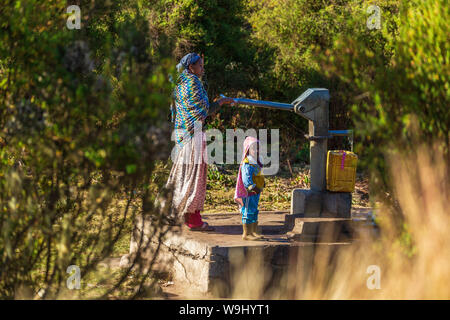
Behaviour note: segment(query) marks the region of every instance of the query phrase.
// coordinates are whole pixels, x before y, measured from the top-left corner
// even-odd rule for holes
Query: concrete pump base
[[[322,191],[315,191],[308,189],[295,189],[292,191],[291,204],[291,214],[304,217],[330,217],[351,219],[351,212],[352,198],[351,193]]]

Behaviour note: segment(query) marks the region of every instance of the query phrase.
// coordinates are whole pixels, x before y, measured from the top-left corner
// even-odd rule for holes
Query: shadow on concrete
[[[215,230],[207,233],[211,234],[215,234],[214,233],[218,234],[237,235],[241,235],[243,231],[242,225],[217,225],[211,224],[211,226],[215,228]],[[262,234],[265,235],[278,235],[283,234],[283,228],[278,225],[259,225]]]

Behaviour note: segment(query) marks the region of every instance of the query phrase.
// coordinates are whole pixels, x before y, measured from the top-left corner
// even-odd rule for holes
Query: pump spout
[[[319,119],[317,119],[314,113],[314,109],[321,107],[327,107],[329,102],[330,97],[328,89],[318,88],[311,88],[313,89],[308,89],[301,95],[297,99],[292,102],[292,105],[294,105],[294,112],[302,116],[311,121],[315,121]]]

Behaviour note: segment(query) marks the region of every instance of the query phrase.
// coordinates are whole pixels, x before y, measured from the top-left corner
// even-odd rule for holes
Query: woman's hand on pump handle
[[[234,105],[235,103],[233,98],[222,98],[218,100],[219,105],[222,106],[224,104],[229,104]]]

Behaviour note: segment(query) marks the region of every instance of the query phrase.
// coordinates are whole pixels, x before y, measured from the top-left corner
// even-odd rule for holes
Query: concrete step
[[[219,297],[227,297],[235,290],[241,276],[253,278],[255,271],[263,280],[264,286],[268,286],[275,281],[288,281],[286,276],[290,267],[302,265],[301,270],[295,272],[299,275],[306,276],[313,266],[313,258],[318,250],[341,250],[351,244],[352,238],[351,219],[333,218],[294,218],[284,212],[260,212],[259,219],[259,224],[265,237],[265,241],[243,241],[241,215],[237,213],[213,214],[203,214],[202,218],[216,229],[211,232],[192,232],[183,227],[174,227],[159,241],[160,234],[152,231],[150,220],[137,221],[130,245],[130,254],[122,258],[121,264],[124,268],[134,255],[139,251],[143,258],[143,263],[152,261],[159,245],[160,253],[155,263],[167,266],[175,282],[185,284],[201,292],[208,292]],[[286,220],[293,223],[293,228],[288,231],[285,225]],[[142,236],[143,242],[139,246],[139,240]]]

